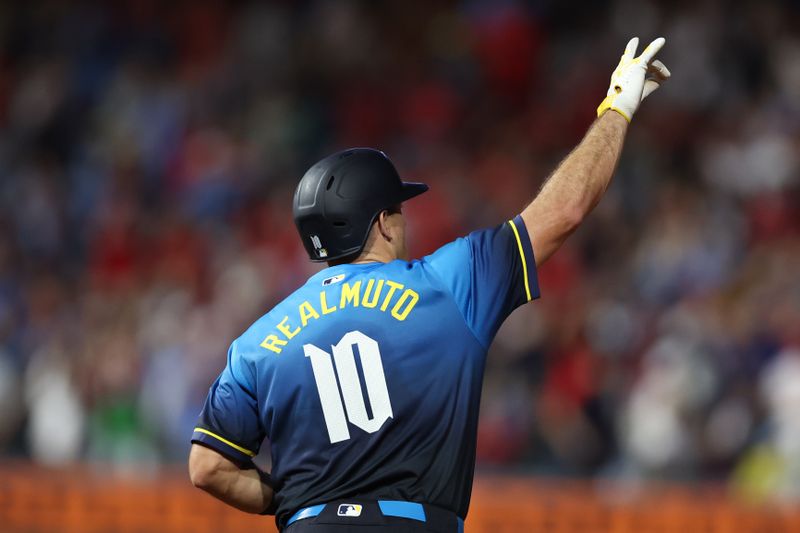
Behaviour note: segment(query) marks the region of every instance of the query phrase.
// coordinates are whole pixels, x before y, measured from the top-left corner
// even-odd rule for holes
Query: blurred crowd
[[[291,192],[307,166],[332,151],[351,146],[374,146],[386,151],[406,177],[431,183],[431,192],[406,206],[412,253],[418,257],[471,230],[500,223],[519,211],[589,126],[627,39],[667,37],[662,56],[674,78],[645,102],[634,121],[613,187],[584,225],[539,272],[542,299],[515,312],[502,329],[489,354],[479,432],[478,469],[568,476],[720,481],[753,498],[800,498],[800,6],[796,2],[607,0],[582,10],[558,0],[430,2],[252,2],[131,0],[115,2],[3,2],[0,6],[0,454],[54,465],[82,461],[142,473],[185,458],[193,425],[211,382],[223,367],[230,340],[316,271],[303,252],[291,219]]]

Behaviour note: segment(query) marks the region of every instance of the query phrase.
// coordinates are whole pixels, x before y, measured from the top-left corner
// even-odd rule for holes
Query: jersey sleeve
[[[521,216],[494,228],[477,231],[444,246],[423,260],[436,274],[451,292],[468,326],[483,345],[488,347],[505,318],[517,307],[540,296],[534,256],[527,230]]]
[[[226,367],[210,388],[206,401],[191,439],[193,443],[200,443],[217,451],[236,462],[245,463],[257,454],[264,436],[259,419],[253,367],[241,355],[237,349],[237,341],[229,349]]]

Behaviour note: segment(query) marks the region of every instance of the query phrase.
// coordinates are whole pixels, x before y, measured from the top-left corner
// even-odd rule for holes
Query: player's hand
[[[638,36],[629,41],[618,65],[611,77],[611,83],[606,97],[597,109],[598,116],[602,115],[606,110],[611,109],[620,113],[630,122],[641,101],[649,95],[670,77],[670,72],[662,62],[653,59],[665,43],[665,38],[658,38],[651,42],[638,57],[634,57],[639,43]]]

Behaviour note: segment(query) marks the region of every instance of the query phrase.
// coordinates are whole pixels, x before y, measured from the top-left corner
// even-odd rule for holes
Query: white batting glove
[[[641,101],[659,87],[671,74],[667,68],[662,62],[653,59],[665,43],[665,38],[657,38],[647,46],[639,57],[634,57],[639,43],[638,36],[629,41],[618,65],[611,77],[611,83],[606,97],[597,109],[598,117],[609,109],[616,111],[622,115],[630,122]]]

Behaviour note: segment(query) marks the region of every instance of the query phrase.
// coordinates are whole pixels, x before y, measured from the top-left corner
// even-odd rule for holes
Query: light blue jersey
[[[487,349],[504,319],[518,306],[539,296],[533,252],[523,220],[518,217],[496,228],[476,232],[448,244],[421,260],[334,266],[320,272],[254,324],[230,346],[227,365],[211,389],[192,440],[212,448],[241,463],[247,463],[267,437],[273,462],[272,477],[279,484],[277,515],[279,528],[299,508],[348,497],[363,497],[428,503],[466,517],[472,485],[481,388]]]

